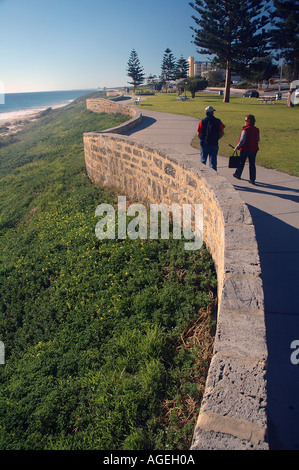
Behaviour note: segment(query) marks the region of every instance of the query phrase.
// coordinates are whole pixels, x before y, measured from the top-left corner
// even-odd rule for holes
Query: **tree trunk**
[[[224,97],[223,102],[224,102],[228,103],[230,100],[230,94],[231,76],[231,66],[230,61],[227,61],[226,75],[226,79]]]

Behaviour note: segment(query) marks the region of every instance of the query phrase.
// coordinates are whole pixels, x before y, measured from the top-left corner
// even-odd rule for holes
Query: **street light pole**
[[[279,83],[279,93],[281,90],[281,85],[282,77],[282,73],[283,61],[281,64],[280,76]]]

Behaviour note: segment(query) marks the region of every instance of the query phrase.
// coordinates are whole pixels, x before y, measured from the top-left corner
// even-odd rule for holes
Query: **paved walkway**
[[[261,263],[265,298],[267,341],[269,354],[268,369],[268,420],[270,449],[299,450],[299,366],[290,362],[293,350],[289,347],[294,340],[299,340],[299,278],[298,274],[299,258],[299,205],[299,178],[257,166],[257,181],[255,187],[248,183],[248,168],[247,163],[240,181],[232,177],[234,170],[228,168],[228,160],[224,157],[218,157],[218,173],[226,177],[240,193],[249,208],[255,225]],[[165,148],[170,148],[183,153],[187,159],[199,159],[199,152],[190,145],[197,129],[198,120],[191,117],[150,111],[141,108],[143,116],[142,124],[128,132],[133,138]]]

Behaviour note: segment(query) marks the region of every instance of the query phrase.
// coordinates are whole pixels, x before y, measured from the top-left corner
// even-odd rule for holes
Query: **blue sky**
[[[129,79],[126,70],[128,60],[132,49],[136,50],[140,61],[146,75],[153,74],[159,75],[163,55],[166,48],[170,48],[177,59],[182,55],[187,59],[190,55],[201,60],[192,41],[192,33],[190,26],[196,25],[191,17],[195,12],[189,5],[188,0],[114,0],[110,2],[102,0],[0,0],[0,80],[4,85],[5,93],[18,92],[81,89],[126,86]]]

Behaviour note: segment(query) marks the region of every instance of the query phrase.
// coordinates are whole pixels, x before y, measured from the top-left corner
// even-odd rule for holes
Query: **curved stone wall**
[[[210,366],[203,400],[193,438],[191,449],[268,449],[267,437],[266,396],[266,368],[267,354],[264,312],[264,301],[259,258],[253,223],[248,208],[234,188],[227,180],[208,167],[198,162],[187,162],[177,152],[158,149],[143,143],[137,143],[131,138],[104,132],[84,134],[86,168],[90,180],[103,186],[118,188],[120,194],[141,202],[154,203],[203,204],[204,230],[204,240],[215,262],[218,281],[218,314],[213,356]]]
[[[87,99],[86,104],[87,109],[95,112],[102,113],[116,113],[127,114],[130,118],[127,122],[116,127],[104,130],[107,133],[113,133],[120,134],[132,128],[141,123],[142,119],[142,112],[133,107],[121,104],[116,101],[112,100],[103,99],[97,98]]]

